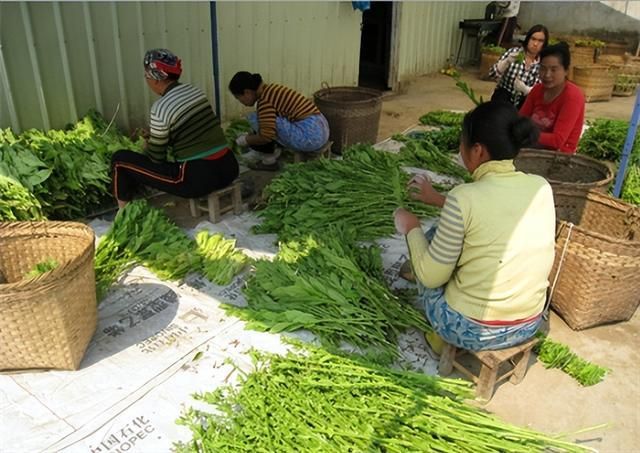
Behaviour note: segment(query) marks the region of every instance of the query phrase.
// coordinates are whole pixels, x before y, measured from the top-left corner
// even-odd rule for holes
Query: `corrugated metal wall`
[[[248,71],[261,74],[266,81],[284,84],[309,96],[321,87],[322,81],[334,86],[357,84],[358,76],[360,45],[360,24],[363,13],[353,10],[350,2],[218,2],[217,6],[222,110],[227,118],[233,118],[247,111],[227,90],[228,82],[237,71]]]
[[[213,101],[212,57],[209,2],[0,2],[0,127],[10,126],[17,131],[28,128],[59,128],[83,115],[90,108],[97,108],[109,120],[121,104],[116,120],[121,127],[128,129],[146,124],[149,108],[155,97],[147,87],[143,77],[142,59],[146,48],[168,47],[183,59],[183,80],[193,83],[203,89]]]
[[[443,67],[447,59],[456,54],[462,34],[458,26],[459,22],[464,19],[479,19],[484,17],[485,2],[460,2],[456,1],[438,2],[406,2],[398,3],[401,7],[399,22],[398,65],[398,80],[402,81],[418,75],[436,71]],[[465,37],[465,42],[461,55],[461,62],[469,58],[473,53],[476,40]]]

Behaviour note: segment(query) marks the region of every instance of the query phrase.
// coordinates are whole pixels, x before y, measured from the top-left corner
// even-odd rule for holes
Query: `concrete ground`
[[[603,382],[591,387],[582,387],[567,375],[558,370],[546,370],[538,361],[532,364],[523,382],[517,386],[507,383],[501,385],[486,408],[508,422],[550,433],[570,433],[601,424],[609,424],[604,428],[570,437],[568,439],[587,441],[585,445],[602,452],[640,452],[640,355],[639,351],[640,314],[636,313],[630,321],[574,332],[557,315],[552,314],[550,321],[550,337],[567,345],[582,357],[612,370]],[[438,109],[470,110],[473,105],[448,76],[437,74],[420,77],[408,86],[405,93],[385,96],[379,128],[378,142],[417,123],[419,117],[426,112]],[[629,120],[635,98],[614,98],[609,102],[587,104],[587,118],[604,117]],[[167,208],[169,215],[181,225],[187,227],[193,226],[205,218],[191,219],[186,202],[173,197],[161,196],[154,199],[154,204]],[[479,80],[474,72],[464,72],[463,77],[478,94],[488,100],[494,87],[494,83]],[[241,177],[255,181],[257,193],[275,174],[267,172],[249,172]]]

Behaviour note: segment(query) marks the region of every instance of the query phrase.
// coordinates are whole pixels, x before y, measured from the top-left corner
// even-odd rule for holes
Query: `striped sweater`
[[[484,321],[514,321],[528,318],[541,312],[545,301],[548,278],[554,259],[555,231],[555,212],[551,187],[543,178],[515,171],[512,160],[483,162],[473,173],[474,182],[457,186],[447,196],[435,236],[429,245],[420,227],[409,231],[407,238],[412,263],[419,281],[427,287],[433,288],[445,285],[445,300],[451,308],[467,317]]]
[[[152,105],[150,117],[150,135],[145,152],[153,160],[157,162],[167,161],[172,154],[177,161],[185,160],[209,150],[213,150],[225,145],[224,135],[219,120],[216,116],[204,93],[193,85],[177,83],[168,87],[167,91]]]
[[[293,122],[301,120],[320,112],[313,102],[292,89],[281,85],[273,84],[265,84],[258,100],[257,109],[259,125],[260,129],[259,134],[266,139],[276,140],[276,117],[284,117]]]

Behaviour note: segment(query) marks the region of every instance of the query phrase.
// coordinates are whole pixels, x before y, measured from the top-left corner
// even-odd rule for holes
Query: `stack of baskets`
[[[611,99],[615,82],[615,73],[606,65],[600,65],[593,64],[581,66],[577,65],[573,67],[573,82],[583,90],[586,102],[603,101],[608,101]]]
[[[603,324],[631,319],[640,302],[640,208],[624,203],[605,194],[593,191],[565,187],[554,189],[557,221],[555,261],[550,277],[552,286],[551,305],[573,330],[578,330]]]
[[[517,170],[527,173],[536,174],[548,180],[555,192],[556,188],[575,188],[583,191],[591,189],[602,192],[606,192],[614,177],[611,168],[602,162],[587,156],[579,155],[572,155],[553,151],[533,149],[523,149],[514,160],[514,164]]]
[[[97,322],[97,305],[93,262],[94,252],[94,232],[84,224],[69,222],[9,222],[0,225],[0,272],[7,281],[0,285],[0,369],[7,370],[40,368],[53,369],[77,369],[96,328]],[[24,277],[36,264],[54,259],[58,264],[53,270],[32,278]]]
[[[625,64],[615,64],[609,65],[615,75],[615,79],[613,91],[613,95],[618,96],[630,96],[634,94],[636,89],[640,84],[640,63],[629,62]]]
[[[382,105],[382,94],[379,90],[357,87],[326,87],[314,93],[314,102],[321,112],[327,119],[330,129],[330,140],[334,143],[331,152],[335,154],[341,154],[343,149],[353,144],[359,143],[372,144],[376,142]]]

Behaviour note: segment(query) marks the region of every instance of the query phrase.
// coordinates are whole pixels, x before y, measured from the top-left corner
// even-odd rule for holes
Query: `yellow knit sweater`
[[[510,321],[524,319],[540,313],[544,306],[548,278],[554,259],[555,225],[555,212],[551,187],[542,177],[516,172],[511,160],[486,162],[477,168],[472,175],[475,182],[454,187],[447,196],[436,235],[430,245],[419,228],[414,229],[406,236],[413,266],[420,282],[427,287],[434,288],[446,284],[445,299],[451,308],[468,317],[479,320]]]

